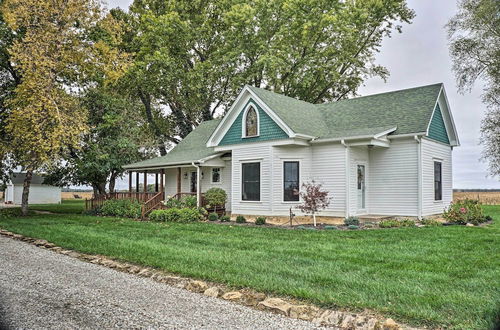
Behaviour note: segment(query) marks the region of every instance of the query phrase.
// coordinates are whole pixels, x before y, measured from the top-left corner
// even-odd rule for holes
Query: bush
[[[403,227],[414,227],[415,225],[415,221],[410,219],[401,219],[403,220],[399,220],[400,226]]]
[[[22,216],[21,209],[22,208],[3,208],[1,209],[0,210],[0,219],[5,219]],[[28,214],[33,214],[32,210],[31,212],[30,210]]]
[[[244,216],[240,215],[236,217],[236,223],[246,223],[246,218]]]
[[[476,225],[486,221],[481,205],[481,204],[478,200],[466,199],[464,200],[460,200],[456,202],[451,203],[447,210],[443,213],[443,217],[450,223],[461,224],[471,223]]]
[[[401,225],[399,221],[393,219],[389,219],[387,220],[383,220],[379,222],[379,227],[382,228],[389,228],[400,227]]]
[[[230,217],[228,215],[224,215],[220,217],[220,221],[223,222],[228,222],[230,221]]]
[[[355,225],[348,225],[348,227],[347,228],[351,230],[354,230],[359,229],[359,226]]]
[[[441,224],[440,222],[434,219],[424,219],[420,221],[421,224],[427,226],[440,226]]]
[[[226,192],[222,189],[221,188],[213,187],[206,191],[205,195],[205,199],[208,204],[213,206],[216,208],[215,209],[220,206],[224,207],[227,200],[227,196]]]
[[[493,219],[490,215],[486,215],[484,218],[486,223],[486,221],[492,221]]]
[[[108,216],[126,217],[133,218],[141,218],[141,211],[142,207],[140,203],[135,200],[122,199],[118,200],[116,199],[112,199],[104,202],[99,211],[101,215]]]
[[[266,222],[266,218],[264,217],[257,217],[255,221],[255,224],[258,225],[264,225]]]
[[[351,216],[347,218],[345,218],[344,222],[346,226],[352,225],[359,226],[359,218],[355,216]]]
[[[339,228],[336,226],[331,225],[327,225],[323,228],[326,230],[336,230]]]
[[[208,216],[208,220],[211,221],[217,221],[218,219],[218,214],[216,213],[210,213]]]
[[[192,195],[189,195],[185,196],[180,199],[174,198],[170,198],[166,200],[164,204],[168,208],[196,208],[197,206],[197,197]]]
[[[182,223],[193,222],[201,220],[203,217],[199,209],[187,208],[171,208],[164,210],[155,210],[150,213],[149,218],[151,221],[162,222],[180,222]]]

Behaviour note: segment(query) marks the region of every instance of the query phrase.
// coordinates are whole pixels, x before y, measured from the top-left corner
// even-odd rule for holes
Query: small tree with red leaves
[[[330,203],[331,198],[328,196],[330,192],[322,190],[322,184],[316,184],[314,180],[311,182],[307,182],[302,185],[303,191],[300,192],[300,195],[303,201],[302,205],[296,207],[306,214],[312,214],[314,223],[314,226],[316,226],[316,213],[323,209],[327,207]]]

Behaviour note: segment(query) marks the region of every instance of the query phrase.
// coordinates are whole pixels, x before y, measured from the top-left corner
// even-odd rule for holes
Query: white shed
[[[53,204],[61,202],[61,188],[51,185],[43,184],[44,178],[38,174],[33,174],[29,194],[28,204]],[[5,202],[11,204],[20,205],[22,200],[23,185],[25,177],[25,173],[13,173],[5,191]]]

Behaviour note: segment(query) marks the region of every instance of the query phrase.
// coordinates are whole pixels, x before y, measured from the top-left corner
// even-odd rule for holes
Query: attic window
[[[258,136],[258,115],[254,107],[250,106],[247,110],[245,114],[245,126],[244,137],[251,137]]]

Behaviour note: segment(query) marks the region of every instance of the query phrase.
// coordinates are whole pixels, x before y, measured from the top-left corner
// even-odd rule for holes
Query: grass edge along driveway
[[[343,308],[352,310],[369,309],[414,325],[441,326],[465,329],[492,329],[498,317],[500,302],[500,206],[485,206],[486,213],[494,217],[494,224],[484,227],[466,227],[462,226],[419,228],[407,228],[355,231],[325,231],[317,232],[268,228],[225,226],[208,223],[178,224],[165,224],[133,221],[127,219],[96,217],[73,214],[41,214],[23,218],[0,218],[0,227],[30,237],[45,239],[62,247],[92,254],[99,254],[164,270],[185,276],[223,283],[235,287],[248,287],[260,291],[302,299],[324,307]]]

